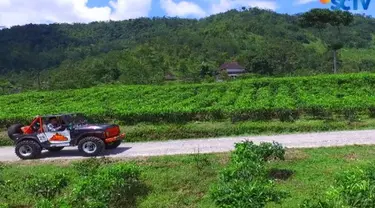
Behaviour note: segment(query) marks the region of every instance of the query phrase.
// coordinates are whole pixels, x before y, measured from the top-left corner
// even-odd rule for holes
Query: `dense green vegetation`
[[[101,161],[93,159],[73,164],[72,168],[64,170],[53,169],[50,171],[38,174],[33,173],[25,175],[26,179],[22,181],[16,178],[6,178],[6,173],[1,165],[0,180],[0,207],[6,207],[22,206],[27,207],[89,207],[93,208],[118,207],[137,207],[137,197],[147,194],[148,190],[146,185],[140,179],[140,170],[137,166],[130,164],[105,164],[106,161]]]
[[[233,122],[247,120],[265,120],[278,119],[282,121],[293,121],[303,117],[319,119],[332,119],[338,116],[351,121],[359,114],[364,114],[371,117],[375,115],[374,91],[375,83],[375,74],[349,74],[347,75],[306,77],[269,79],[254,79],[224,83],[185,85],[155,86],[133,86],[117,85],[76,90],[71,90],[48,92],[31,92],[19,94],[0,96],[0,123],[4,125],[16,122],[29,122],[32,116],[39,115],[66,112],[83,112],[92,119],[99,121],[107,119],[113,119],[128,124],[143,122],[168,122],[177,123],[198,120],[222,120],[228,119]]]
[[[62,24],[17,26],[0,31],[0,93],[8,93],[36,89],[59,89],[87,87],[104,83],[143,84],[162,83],[168,75],[172,74],[182,81],[197,81],[210,73],[200,73],[203,60],[210,71],[215,71],[223,62],[236,60],[245,66],[250,72],[266,76],[307,75],[332,72],[332,53],[325,44],[333,37],[339,37],[344,44],[338,55],[338,72],[373,71],[375,64],[374,56],[358,55],[357,51],[361,51],[365,54],[374,54],[372,37],[375,31],[375,20],[367,16],[356,15],[352,24],[341,29],[340,37],[334,27],[328,26],[323,32],[316,28],[302,28],[298,23],[298,15],[281,14],[256,8],[246,9],[242,11],[233,10],[199,20],[174,18],[142,18],[124,21],[96,22],[88,24]]]
[[[122,171],[120,167],[124,167],[128,170],[133,170],[138,179],[143,185],[144,194],[138,195],[136,203],[137,207],[179,207],[189,208],[198,207],[212,208],[216,206],[208,193],[210,189],[218,180],[223,168],[228,167],[230,160],[229,154],[197,154],[186,156],[169,156],[145,158],[141,158],[131,162],[104,160],[90,160],[72,163],[66,162],[25,162],[1,165],[0,197],[8,196],[0,200],[4,204],[15,205],[12,207],[30,207],[38,201],[45,207],[51,207],[49,201],[56,202],[69,199],[73,187],[82,187],[82,182],[98,182],[98,178],[91,176],[99,173],[118,172]],[[303,204],[305,199],[328,199],[326,192],[332,190],[331,185],[336,191],[354,181],[346,190],[351,192],[340,192],[348,199],[361,199],[360,197],[370,193],[371,189],[366,189],[370,186],[358,186],[361,181],[365,182],[364,185],[373,183],[372,176],[365,173],[372,169],[362,169],[367,164],[371,164],[375,157],[375,146],[348,146],[346,147],[307,149],[286,149],[285,160],[279,161],[271,161],[266,164],[270,179],[274,179],[275,191],[281,190],[289,192],[289,197],[281,201],[281,205],[271,203],[266,206],[270,208],[285,207],[296,208]],[[42,200],[43,196],[49,196],[55,193],[60,200]],[[38,185],[39,179],[43,179],[40,185],[44,187],[35,193],[31,191]],[[57,182],[58,186],[44,186],[46,178],[49,182]],[[350,197],[350,193],[355,194],[363,190],[361,195]],[[106,189],[102,189],[97,192],[103,194],[108,193]],[[87,197],[94,192],[84,191]],[[104,177],[100,177],[100,182],[106,181]],[[99,171],[88,175],[93,170]],[[318,204],[312,201],[309,205]],[[87,180],[82,180],[85,176]]]

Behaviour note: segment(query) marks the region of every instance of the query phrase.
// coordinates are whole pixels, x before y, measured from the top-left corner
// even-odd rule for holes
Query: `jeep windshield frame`
[[[79,113],[75,114],[71,114],[63,115],[62,117],[66,124],[80,125],[84,125],[87,124],[87,119],[83,114]]]

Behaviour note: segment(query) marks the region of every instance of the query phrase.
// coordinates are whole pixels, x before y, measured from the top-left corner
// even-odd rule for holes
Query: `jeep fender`
[[[104,140],[104,131],[94,131],[96,132],[91,132],[83,133],[77,136],[77,138],[74,142],[74,145],[78,145],[79,141],[84,138],[87,137],[96,137]]]
[[[41,147],[42,145],[39,140],[38,137],[34,136],[26,135],[28,136],[19,137],[15,142],[16,144],[23,141],[27,140],[31,140],[37,142]]]

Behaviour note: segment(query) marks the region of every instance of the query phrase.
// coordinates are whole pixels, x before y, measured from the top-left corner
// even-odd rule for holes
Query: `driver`
[[[49,124],[47,126],[48,130],[51,131],[59,131],[63,130],[63,126],[59,125],[56,117],[51,117],[49,120]]]

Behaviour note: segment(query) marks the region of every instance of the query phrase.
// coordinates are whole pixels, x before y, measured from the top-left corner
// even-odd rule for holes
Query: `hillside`
[[[143,84],[155,84],[162,83],[167,75],[172,74],[182,81],[198,81],[203,61],[212,71],[225,61],[236,60],[243,64],[250,72],[266,76],[307,75],[332,72],[331,54],[324,46],[318,37],[327,38],[336,35],[329,31],[320,35],[317,30],[300,28],[297,23],[297,17],[254,8],[241,11],[233,10],[199,20],[174,18],[142,18],[124,21],[96,22],[88,24],[61,24],[16,26],[9,29],[0,30],[0,94],[35,89],[45,89],[50,90],[88,87],[104,83]],[[375,31],[375,19],[357,15],[353,24],[342,31],[345,47],[339,54],[340,72],[372,71],[375,65],[374,53],[372,37]]]
[[[156,123],[161,122],[177,123],[193,121],[219,121],[226,120],[235,121],[260,120],[267,121],[275,119],[282,121],[293,121],[301,118],[326,119],[342,118],[350,120],[355,119],[358,114],[368,117],[375,117],[375,102],[374,98],[375,74],[349,74],[347,75],[331,75],[307,77],[281,78],[270,78],[254,79],[224,83],[162,86],[137,86],[117,85],[74,90],[66,90],[50,92],[32,92],[0,96],[0,122],[2,126],[17,122],[28,122],[32,116],[38,115],[68,112],[83,112],[92,119],[99,121],[113,119],[126,124],[132,124],[142,122]]]

